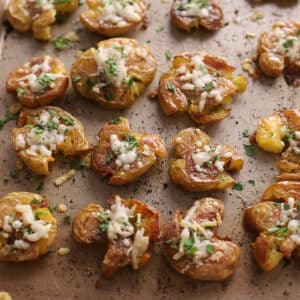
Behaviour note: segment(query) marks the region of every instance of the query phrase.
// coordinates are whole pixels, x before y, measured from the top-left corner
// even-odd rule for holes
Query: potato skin
[[[45,110],[49,109],[55,112],[59,117],[63,116],[64,117],[71,118],[74,122],[74,129],[69,131],[65,135],[64,142],[58,146],[57,151],[62,153],[65,157],[74,157],[79,156],[85,153],[89,150],[88,142],[85,137],[83,125],[75,118],[70,114],[60,108],[52,106],[45,106],[47,107],[32,109],[23,109],[19,115],[18,124],[19,128],[14,128],[12,132],[12,144],[14,149],[17,153],[19,157],[32,172],[41,175],[49,175],[49,163],[55,162],[55,158],[52,156],[47,156],[49,157],[38,155],[34,156],[26,152],[26,149],[20,150],[17,145],[16,139],[17,135],[21,133],[25,135],[29,134],[31,129],[23,127],[26,125],[35,125],[35,121],[34,116],[41,114]]]
[[[57,13],[63,14],[72,12],[76,10],[78,6],[78,0],[71,0],[67,3],[56,4],[50,9],[44,10],[38,9],[33,7],[29,9],[29,14],[27,13],[25,8],[21,6],[22,2],[21,0],[10,0],[7,8],[5,13],[8,20],[14,29],[20,32],[27,32],[32,30],[34,38],[41,41],[49,41],[51,38],[51,26],[55,21],[55,17]]]
[[[107,278],[113,277],[118,270],[131,264],[131,258],[128,254],[129,246],[124,244],[121,238],[116,240],[114,243],[109,241],[105,233],[100,233],[98,227],[101,222],[96,216],[97,213],[105,211],[100,205],[94,204],[89,204],[88,206],[79,211],[73,221],[72,228],[72,235],[76,242],[87,244],[100,244],[107,247],[107,250],[101,266],[101,273]],[[129,208],[135,207],[135,214],[141,213],[141,224],[139,224],[139,228],[144,228],[144,235],[149,237],[149,241],[153,242],[157,241],[161,238],[163,225],[161,216],[157,210],[146,204],[136,199],[133,198],[129,199],[122,199],[122,204]],[[150,250],[147,250],[140,260],[138,268],[139,269],[145,265],[150,260],[151,254]],[[114,203],[114,198],[107,200],[110,205]]]
[[[49,235],[47,239],[41,239],[35,243],[31,243],[31,247],[26,250],[16,250],[12,252],[7,253],[8,249],[6,248],[8,247],[4,239],[0,235],[0,261],[15,262],[19,262],[35,260],[39,258],[39,256],[46,254],[48,250],[52,247],[55,242],[56,237],[57,233],[57,220],[52,215],[49,209],[48,210],[49,201],[45,199],[40,195],[26,192],[16,192],[8,194],[4,197],[0,199],[0,226],[2,227],[1,223],[4,216],[12,214],[16,205],[21,204],[25,205],[30,203],[34,212],[40,211],[47,214],[45,216],[41,214],[40,218],[45,220],[52,225]],[[41,201],[41,203],[35,204],[31,204],[31,201],[34,199]]]
[[[214,1],[211,0],[207,2],[211,5],[211,9],[208,17],[190,17],[182,16],[182,12],[176,8],[180,4],[181,0],[174,0],[172,5],[170,14],[172,23],[178,28],[185,31],[189,32],[193,29],[198,29],[202,27],[210,31],[216,31],[220,29],[223,25],[224,20],[223,19],[223,11],[220,5],[219,5]]]
[[[94,147],[92,150],[91,167],[97,173],[105,177],[109,177],[107,182],[112,185],[125,185],[137,180],[141,176],[145,173],[157,162],[158,158],[165,158],[167,154],[165,144],[159,135],[155,135],[143,133],[130,132],[129,121],[121,116],[117,124],[107,123],[104,126],[100,131],[98,135],[99,139],[99,145]],[[142,167],[138,167],[137,162],[131,163],[129,171],[119,167],[115,164],[115,160],[107,161],[107,155],[111,153],[110,136],[113,134],[127,136],[133,136],[139,145],[138,150],[142,164]],[[147,146],[149,150],[147,155],[143,154]]]
[[[134,21],[126,21],[127,24],[120,26],[115,25],[111,23],[104,23],[102,24],[98,21],[101,17],[101,13],[98,9],[102,6],[101,3],[105,1],[87,0],[86,4],[88,5],[89,9],[80,15],[80,20],[87,29],[100,35],[109,37],[113,37],[122,35],[127,32],[133,30],[137,26],[144,21],[146,14],[147,7],[144,0],[137,0],[136,2],[139,6],[141,10],[140,17],[141,17],[140,21],[132,22]]]
[[[201,142],[202,146],[210,144],[210,138],[198,128],[189,128],[179,132],[173,139],[172,144],[173,148],[175,151],[177,158],[170,161],[169,174],[172,181],[186,190],[192,192],[198,192],[212,190],[224,190],[234,185],[234,179],[226,172],[220,172],[212,166],[206,168],[206,172],[197,172],[195,169],[195,165],[192,156],[196,149],[199,149],[197,143]],[[223,145],[221,147],[220,153],[225,153],[229,152],[233,154],[231,158],[224,158],[225,164],[224,169],[233,172],[242,170],[243,164],[243,160],[237,153],[235,149],[229,146]]]
[[[178,209],[174,216],[172,223],[167,225],[165,232],[164,238],[163,253],[171,267],[181,274],[196,280],[208,280],[221,281],[225,280],[234,273],[238,265],[240,253],[239,247],[234,243],[228,240],[224,240],[218,237],[215,232],[211,240],[214,242],[214,246],[215,252],[222,252],[223,255],[218,260],[214,260],[211,256],[206,257],[201,264],[194,264],[191,258],[186,255],[178,260],[174,260],[173,257],[177,250],[170,246],[169,240],[176,244],[180,239],[181,229],[180,225],[183,215]],[[216,218],[217,212],[223,220],[224,215],[224,206],[221,201],[213,198],[204,198],[199,201],[199,205],[195,213],[195,220],[200,223],[204,220],[212,220]]]
[[[278,49],[277,45],[281,38],[277,37],[275,32],[278,30],[286,30],[286,34],[285,38],[293,35],[296,39],[300,39],[297,36],[297,32],[300,28],[300,23],[295,21],[280,21],[273,24],[271,32],[263,32],[258,41],[257,53],[258,57],[258,64],[261,71],[266,75],[272,77],[277,77],[281,75],[283,71],[286,71],[288,76],[296,78],[291,78],[291,83],[298,78],[300,73],[299,62],[300,57],[299,55],[291,59],[284,51]]]
[[[180,114],[187,112],[194,122],[200,124],[213,124],[222,120],[229,115],[231,110],[228,105],[230,104],[234,95],[239,92],[245,92],[247,85],[246,77],[240,76],[233,78],[232,73],[234,72],[235,68],[231,66],[223,59],[206,53],[194,52],[187,52],[174,57],[172,67],[160,77],[158,92],[158,97],[162,110],[167,116],[171,116]],[[187,70],[192,70],[193,66],[191,65],[193,57],[198,56],[198,55],[203,57],[203,61],[208,71],[214,80],[217,89],[220,89],[222,98],[221,102],[217,102],[214,100],[207,100],[203,111],[199,112],[199,95],[196,95],[194,91],[187,91],[182,88],[183,84],[180,80],[180,75],[177,70],[182,66],[187,66]],[[169,89],[171,85],[173,89]]]
[[[44,61],[44,57],[41,56],[30,59],[29,66],[24,65],[18,68],[10,73],[6,82],[6,88],[8,92],[17,92],[17,99],[24,105],[28,107],[33,107],[47,105],[51,103],[58,98],[65,94],[68,87],[69,81],[66,71],[65,67],[62,61],[52,56],[49,63],[51,69],[50,73],[59,74],[65,75],[62,77],[55,78],[55,87],[47,90],[42,95],[32,92],[29,86],[25,87],[21,87],[19,80],[31,72],[30,67],[36,64],[40,64]],[[23,88],[25,93],[18,93],[18,88]]]
[[[157,66],[156,60],[150,49],[147,45],[138,46],[137,41],[133,39],[125,38],[114,38],[108,40],[102,41],[97,44],[98,48],[108,49],[116,46],[121,47],[128,46],[131,50],[126,59],[127,72],[128,78],[132,78],[130,84],[125,82],[118,86],[112,84],[106,85],[105,90],[101,88],[99,92],[95,92],[91,86],[91,81],[96,82],[103,83],[100,74],[97,74],[97,64],[94,58],[95,49],[91,48],[84,52],[72,66],[71,72],[71,76],[74,89],[85,98],[95,101],[103,107],[111,109],[123,109],[129,107],[151,82],[154,78]],[[144,58],[138,55],[136,51],[147,51],[147,56]]]

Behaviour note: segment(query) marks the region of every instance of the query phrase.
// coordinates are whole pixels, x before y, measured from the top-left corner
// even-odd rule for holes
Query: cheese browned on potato
[[[209,54],[200,52],[189,52],[175,56],[171,67],[169,71],[161,76],[159,84],[158,95],[161,107],[166,115],[170,116],[187,112],[196,123],[205,124],[217,123],[229,115],[231,110],[229,106],[234,95],[239,92],[244,92],[247,86],[247,81],[243,76],[233,77],[234,67],[230,66],[225,60]]]
[[[105,210],[100,206],[96,204],[90,204],[85,208],[80,211],[74,219],[72,227],[72,233],[75,240],[80,243],[87,244],[91,244],[95,243],[105,245],[107,244],[107,251],[103,261],[101,269],[104,276],[111,277],[121,268],[130,265],[134,270],[138,270],[148,262],[151,256],[150,247],[151,243],[158,241],[161,235],[161,223],[159,213],[153,208],[140,201],[133,199],[125,200],[118,196],[114,196],[112,200],[109,201],[110,205],[109,209]]]
[[[25,109],[21,111],[18,122],[19,128],[13,129],[12,136],[13,147],[20,158],[31,171],[40,175],[47,175],[49,172],[49,163],[55,162],[54,154],[60,152],[67,157],[75,157],[85,153],[89,150],[88,142],[85,137],[82,124],[70,114],[57,107],[49,106],[37,109]]]
[[[50,202],[39,195],[25,192],[17,192],[15,193],[11,193],[0,199],[0,261],[8,261],[19,262],[37,259],[41,255],[46,254],[55,241],[57,230],[57,220],[52,216],[51,212],[48,208]]]
[[[69,80],[63,62],[56,58],[47,55],[45,56],[37,57],[32,59],[21,67],[18,68],[9,74],[6,84],[7,92],[17,92],[17,98],[24,106],[33,107],[49,104],[64,94],[68,86]]]

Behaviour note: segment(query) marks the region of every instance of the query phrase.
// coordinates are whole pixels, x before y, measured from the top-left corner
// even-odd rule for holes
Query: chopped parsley
[[[255,181],[253,180],[248,180],[248,183],[254,186],[255,186]]]
[[[98,82],[98,80],[97,79],[93,79],[88,77],[87,76],[86,81],[87,86],[91,88],[95,86]]]
[[[114,153],[113,153],[109,151],[108,153],[107,151],[106,158],[106,163],[110,163],[114,158]]]
[[[17,88],[17,94],[19,95],[23,95],[25,93],[25,89],[23,88],[19,88],[21,87]]]
[[[50,248],[49,249],[47,252],[47,254],[52,254],[56,252],[57,250],[58,249],[54,246]]]
[[[72,79],[74,83],[75,83],[81,80],[82,78],[82,76],[78,75],[77,75]]]
[[[168,49],[165,53],[165,56],[167,60],[171,60],[173,56],[172,52],[169,50]]]
[[[56,212],[56,207],[50,206],[49,204],[48,208],[51,213],[52,214]]]
[[[207,92],[210,92],[214,87],[214,85],[211,81],[210,83],[206,83],[202,89]]]
[[[69,40],[61,36],[60,36],[56,38],[53,43],[56,50],[57,50],[61,51],[65,49],[69,46],[69,42],[70,42]]]
[[[268,234],[272,235],[276,235],[276,239],[281,240],[288,235],[288,228],[283,226],[275,226],[268,229]]]
[[[44,190],[44,183],[42,180],[37,187],[36,190],[36,191],[40,193],[41,192]]]
[[[64,116],[61,116],[59,119],[59,120],[64,122],[65,124],[70,126],[74,126],[74,120],[72,118]]]
[[[12,120],[16,120],[18,117],[19,113],[14,113],[6,112],[5,117],[1,120],[0,118],[0,131],[3,128],[6,123]]]
[[[116,125],[120,123],[121,119],[121,117],[117,117],[111,120],[111,124],[112,124]]]
[[[292,48],[294,47],[295,39],[288,39],[281,45],[286,49]]]
[[[46,86],[54,82],[55,79],[53,79],[55,78],[46,74],[44,74],[40,76],[38,80],[38,83],[43,86]]]
[[[31,204],[39,204],[43,201],[36,199],[32,199],[30,203]]]
[[[244,129],[242,132],[242,134],[244,138],[248,138],[249,136],[249,129]]]
[[[177,246],[173,241],[174,240],[166,240],[166,244],[167,244],[173,249],[177,250],[178,247]]]
[[[104,233],[107,232],[110,219],[109,215],[106,213],[99,213],[97,216],[97,217],[100,221],[101,222],[98,226],[98,228],[100,232],[100,233]]]
[[[156,33],[160,33],[160,32],[164,31],[164,27],[163,26],[159,26],[156,30]]]
[[[35,218],[36,220],[40,220],[42,216],[43,217],[44,215],[44,217],[48,215],[49,214],[43,211],[37,211],[35,214]]]
[[[176,86],[174,84],[170,83],[168,83],[167,86],[167,88],[169,91],[176,92]]]
[[[243,185],[240,183],[236,183],[234,184],[232,189],[235,190],[237,190],[242,191],[243,189]]]
[[[214,246],[212,244],[208,244],[206,247],[206,250],[208,254],[211,254],[214,250]]]
[[[135,148],[139,147],[139,144],[134,136],[129,135],[129,136],[124,137],[124,139],[128,144],[126,148],[126,151],[130,151],[134,149]]]
[[[197,247],[193,244],[195,244],[195,241],[194,236],[191,236],[183,245],[184,252],[188,255],[191,256],[195,254],[197,250]]]
[[[213,164],[209,161],[205,161],[207,162],[204,162],[204,166],[207,168]]]
[[[86,164],[84,160],[79,159],[77,160],[71,160],[70,163],[70,168],[73,169],[79,170],[82,169],[86,168]]]
[[[71,216],[69,214],[65,214],[63,219],[66,224],[71,224]]]
[[[71,0],[52,0],[53,2],[53,4],[70,4],[71,2]]]
[[[253,157],[255,154],[254,146],[250,144],[245,144],[243,145],[246,153],[248,157]]]
[[[105,72],[107,76],[114,77],[118,77],[118,66],[116,60],[112,58],[109,58],[105,60],[105,63],[106,67],[104,68],[104,72]]]
[[[131,76],[130,79],[128,81],[128,86],[131,87],[133,85],[134,81],[134,80]]]

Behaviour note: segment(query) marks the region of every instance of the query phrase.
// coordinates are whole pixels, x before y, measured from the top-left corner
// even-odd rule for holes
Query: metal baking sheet
[[[25,170],[21,171],[16,179],[10,178],[8,183],[0,182],[0,195],[15,191],[29,191],[34,192],[41,181],[45,183],[44,195],[55,205],[61,202],[66,204],[69,209],[68,213],[73,217],[80,208],[93,201],[102,204],[114,192],[126,197],[134,196],[155,206],[162,212],[166,221],[170,219],[173,212],[178,208],[185,209],[191,206],[193,201],[206,195],[217,196],[225,202],[225,219],[219,234],[231,236],[241,247],[241,257],[238,269],[232,278],[222,283],[214,282],[196,282],[181,276],[168,267],[160,252],[159,244],[155,248],[153,256],[146,268],[137,273],[125,268],[113,280],[105,280],[100,277],[99,267],[103,252],[99,247],[85,247],[74,243],[71,238],[71,226],[63,224],[63,214],[56,213],[59,223],[59,230],[56,247],[71,247],[71,253],[67,256],[61,257],[56,253],[46,256],[35,262],[16,264],[0,264],[0,290],[9,292],[14,300],[75,299],[202,299],[299,299],[300,295],[299,274],[299,265],[294,261],[287,265],[281,265],[272,272],[264,274],[259,270],[252,256],[251,246],[254,236],[243,229],[243,215],[244,207],[259,200],[263,190],[273,179],[275,174],[274,165],[277,157],[263,153],[257,149],[254,158],[246,157],[242,145],[248,141],[242,137],[243,129],[254,130],[259,118],[283,107],[296,107],[300,91],[288,86],[282,77],[275,80],[263,78],[255,82],[250,78],[247,93],[234,99],[231,116],[218,124],[206,129],[214,142],[233,144],[245,157],[245,166],[241,173],[234,177],[245,186],[243,191],[227,191],[223,193],[185,193],[169,181],[168,172],[168,160],[159,163],[137,182],[127,187],[110,187],[91,171],[86,171],[84,178],[79,171],[74,178],[57,189],[52,181],[68,169],[68,164],[61,168],[60,158],[54,165],[50,176],[43,178],[31,174]],[[216,33],[209,33],[202,30],[187,34],[179,31],[170,24],[169,17],[170,2],[166,1],[152,0],[150,7],[147,29],[140,28],[127,35],[143,43],[148,42],[156,55],[159,65],[155,80],[147,90],[155,89],[162,72],[166,71],[170,63],[165,56],[165,51],[171,50],[173,54],[191,50],[205,50],[224,57],[237,68],[237,73],[242,73],[240,65],[243,59],[252,57],[255,52],[258,34],[269,29],[273,22],[283,19],[298,19],[300,11],[300,4],[296,1],[265,1],[255,5],[255,1],[233,0],[223,0],[222,4],[228,25]],[[194,125],[187,116],[168,118],[163,115],[157,103],[148,99],[145,92],[131,108],[123,111],[107,111],[75,94],[70,87],[66,98],[56,104],[78,117],[84,124],[87,136],[91,144],[96,144],[96,134],[106,121],[120,115],[128,117],[134,130],[143,131],[161,134],[170,150],[170,142],[173,135],[179,130]],[[77,50],[93,46],[102,38],[85,30],[78,21],[78,14],[86,7],[82,6],[65,24],[54,26],[53,37],[74,31],[79,31],[80,41],[71,48],[61,52],[55,52],[52,44],[34,41],[31,36],[21,35],[14,32],[2,34],[3,40],[2,58],[0,62],[0,116],[4,115],[14,100],[13,96],[7,94],[5,90],[5,81],[9,72],[34,56],[43,55],[47,53],[56,55],[64,61],[69,71]],[[15,126],[15,121],[7,123],[0,133],[0,178],[9,175],[16,163],[16,156],[12,149],[10,138],[11,129]],[[264,18],[254,23],[249,17],[257,11],[264,12]],[[256,33],[256,39],[245,38],[247,32]],[[246,182],[250,179],[256,180],[254,187]],[[2,33],[7,29],[3,26]]]

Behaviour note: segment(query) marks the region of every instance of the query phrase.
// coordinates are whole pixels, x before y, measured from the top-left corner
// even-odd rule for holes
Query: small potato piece
[[[161,108],[166,115],[170,116],[180,114],[187,112],[196,123],[203,124],[212,124],[220,121],[229,115],[231,110],[229,105],[232,101],[232,97],[237,93],[246,91],[247,84],[246,77],[240,76],[233,78],[232,73],[236,70],[223,59],[206,53],[198,52],[190,52],[175,56],[170,70],[162,75],[159,83],[158,96]]]
[[[55,241],[57,232],[57,221],[52,215],[50,210],[48,209],[49,201],[37,194],[22,192],[14,192],[16,193],[11,193],[0,199],[0,261],[20,262],[33,260],[37,259],[40,255],[44,255],[53,245]]]
[[[7,7],[6,12],[6,16],[8,20],[14,29],[20,32],[27,32],[31,30],[33,31],[33,35],[35,39],[43,41],[49,41],[51,38],[51,25],[55,22],[55,18],[57,13],[62,14],[70,13],[76,10],[78,5],[78,0],[65,1],[61,3],[56,4],[52,4],[51,1],[45,1],[25,0],[27,1],[19,0],[10,0]]]
[[[198,128],[189,128],[179,132],[173,139],[172,144],[176,154],[177,158],[171,161],[169,170],[169,174],[172,181],[182,187],[186,190],[192,192],[196,192],[212,190],[224,190],[234,185],[234,180],[226,171],[234,172],[242,170],[243,164],[243,159],[239,156],[234,148],[224,145],[210,145],[210,138]]]
[[[87,244],[98,244],[107,245],[107,250],[101,268],[102,273],[105,277],[110,278],[121,268],[131,265],[134,270],[138,270],[148,262],[151,256],[149,248],[151,243],[159,240],[162,232],[161,218],[157,210],[136,199],[130,199],[126,200],[122,199],[118,196],[114,196],[114,198],[109,200],[110,207],[107,211],[97,204],[90,204],[79,212],[73,221],[72,228],[72,234],[76,242]]]
[[[80,19],[81,21],[90,31],[95,32],[101,35],[112,37],[121,35],[133,29],[144,20],[147,8],[146,4],[144,0],[133,0],[135,1],[127,0],[117,0],[113,1],[97,0],[87,0],[87,4],[89,9],[81,14]]]
[[[8,92],[17,92],[17,98],[24,106],[33,107],[50,104],[51,103],[58,98],[64,95],[68,86],[69,80],[63,62],[56,58],[45,55],[47,56],[32,58],[30,61],[9,74],[6,84],[6,88]]]
[[[288,84],[299,84],[300,66],[300,54],[299,50],[300,38],[299,32],[300,28],[300,23],[295,21],[281,21],[273,24],[271,32],[264,32],[260,37],[258,41],[257,53],[259,69],[266,75],[272,77],[279,77],[284,70],[286,77]]]
[[[272,270],[285,258],[290,259],[294,251],[299,254],[300,244],[299,218],[300,192],[300,182],[288,181],[283,181],[270,185],[264,192],[260,202],[250,207],[246,210],[244,219],[249,228],[259,234],[256,240],[253,244],[253,254],[262,270],[266,272]]]
[[[54,154],[60,152],[67,157],[77,157],[86,153],[89,149],[88,141],[86,140],[82,124],[70,114],[60,108],[52,106],[35,109],[23,109],[19,116],[18,124],[19,128],[13,129],[12,138],[13,147],[19,157],[30,170],[35,173],[41,175],[49,175],[49,163],[55,162]]]
[[[178,272],[193,279],[202,280],[211,280],[220,281],[225,280],[235,272],[238,264],[240,253],[239,247],[234,243],[228,240],[223,240],[216,235],[216,230],[217,226],[221,225],[224,215],[224,205],[220,200],[212,198],[204,198],[195,202],[193,206],[183,215],[179,209],[175,214],[172,223],[166,227],[164,239],[163,252],[172,268]]]
[[[105,177],[109,177],[108,183],[114,185],[124,185],[132,182],[136,180],[145,173],[156,163],[159,158],[165,158],[167,154],[164,142],[159,135],[155,135],[143,133],[130,132],[128,120],[122,117],[119,117],[104,125],[103,129],[101,129],[98,135],[99,139],[99,145],[94,147],[92,151],[91,166],[94,171]]]
[[[74,89],[84,97],[95,101],[105,108],[116,109],[121,109],[129,107],[151,82],[154,78],[157,66],[156,60],[150,49],[147,45],[138,46],[137,41],[133,39],[123,38],[115,38],[98,42],[97,49],[91,48],[83,53],[73,65],[71,71],[71,76]]]
[[[208,30],[213,31],[220,29],[223,25],[223,12],[221,6],[213,0],[206,1],[202,3],[196,0],[174,0],[171,10],[171,20],[176,27],[185,31],[190,31],[193,29],[198,29],[199,27],[203,27]]]

